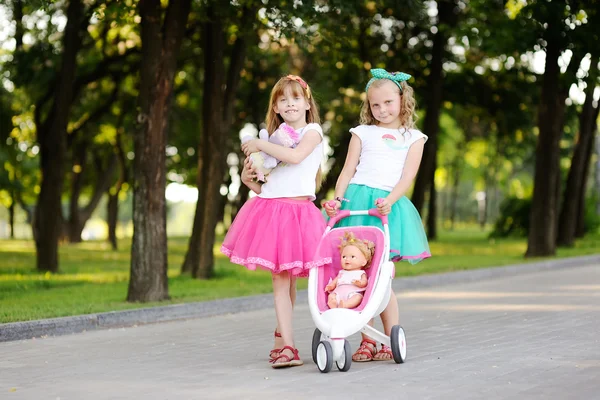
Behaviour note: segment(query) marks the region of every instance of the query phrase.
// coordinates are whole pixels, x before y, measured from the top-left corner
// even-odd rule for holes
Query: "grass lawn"
[[[179,274],[187,246],[187,238],[169,238],[169,285],[170,301],[159,303],[131,304],[124,301],[127,291],[130,252],[128,239],[120,242],[120,250],[113,252],[107,242],[94,241],[73,245],[60,246],[60,274],[40,274],[35,271],[35,247],[33,241],[17,240],[0,240],[0,323],[84,314],[188,302],[202,301],[272,292],[270,274],[263,271],[252,272],[232,264],[218,252],[220,242],[215,245],[216,262],[214,279],[207,281],[195,280]],[[397,276],[410,276],[512,264],[535,260],[525,260],[526,239],[489,240],[486,233],[471,227],[452,232],[441,231],[439,241],[430,243],[433,257],[413,266],[407,263],[396,263]],[[600,233],[579,240],[574,248],[558,250],[558,257],[564,257],[600,253]],[[306,279],[301,279],[298,284],[299,288],[306,288]]]

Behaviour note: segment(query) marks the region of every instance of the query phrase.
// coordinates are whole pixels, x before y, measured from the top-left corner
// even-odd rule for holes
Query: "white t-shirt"
[[[316,175],[321,163],[323,156],[323,140],[314,149],[302,162],[295,164],[287,164],[283,162],[279,163],[270,173],[267,178],[267,182],[262,185],[261,192],[258,196],[265,198],[274,198],[293,197],[308,196],[312,200],[316,199],[315,193],[316,189]],[[296,130],[299,134],[301,140],[305,133],[311,130],[317,131],[323,139],[323,131],[321,125],[314,123],[310,123],[304,127]]]
[[[427,140],[427,136],[415,129],[394,129],[384,128],[373,125],[361,125],[349,130],[361,140],[361,152],[358,166],[350,184],[359,184],[391,192],[402,176],[403,170],[410,146],[421,139]]]

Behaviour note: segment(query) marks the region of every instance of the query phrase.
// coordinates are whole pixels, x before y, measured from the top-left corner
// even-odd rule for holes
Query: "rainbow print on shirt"
[[[389,134],[383,134],[382,139],[386,145],[390,148],[394,150],[404,150],[409,148],[409,146],[406,146],[398,142],[397,138],[393,135]]]

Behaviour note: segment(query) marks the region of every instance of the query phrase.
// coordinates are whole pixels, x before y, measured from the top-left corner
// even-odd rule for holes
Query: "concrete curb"
[[[12,323],[0,324],[0,342],[29,339],[39,337],[55,336],[101,329],[122,327],[195,318],[200,318],[231,313],[237,313],[273,307],[272,294],[260,295],[203,302],[199,302],[103,313]],[[396,292],[431,287],[470,282],[564,268],[593,265],[600,265],[600,254],[586,256],[547,260],[529,263],[437,274],[398,278],[394,280],[393,287]],[[297,301],[301,304],[307,302],[307,290],[298,291]]]

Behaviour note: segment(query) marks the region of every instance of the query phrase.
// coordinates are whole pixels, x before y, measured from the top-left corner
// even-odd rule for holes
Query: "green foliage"
[[[586,198],[585,204],[584,227],[584,232],[593,234],[598,232],[600,228],[600,215],[597,208],[599,201],[599,196],[596,192]]]
[[[509,197],[503,201],[500,207],[500,216],[494,226],[493,230],[490,234],[490,238],[519,237],[526,237],[529,231],[530,217],[531,207],[532,203],[531,198],[523,198]]]

